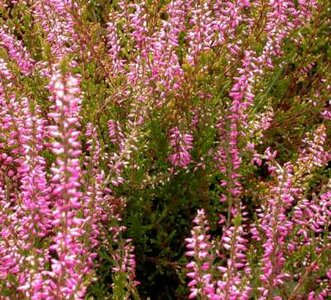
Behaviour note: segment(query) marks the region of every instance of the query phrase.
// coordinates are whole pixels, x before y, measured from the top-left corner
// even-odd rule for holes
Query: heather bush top
[[[54,0],[0,0],[0,299],[34,300],[115,299],[283,300],[331,300],[331,206],[330,151],[331,89],[330,4],[325,0],[162,0],[158,1]]]

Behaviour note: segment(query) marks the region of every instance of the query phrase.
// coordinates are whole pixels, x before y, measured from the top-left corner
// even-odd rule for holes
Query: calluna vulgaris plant
[[[52,0],[0,0],[0,299],[197,299],[230,300],[258,299],[319,300],[331,298],[331,257],[330,102],[331,90],[330,3],[325,0],[162,0],[158,1]]]

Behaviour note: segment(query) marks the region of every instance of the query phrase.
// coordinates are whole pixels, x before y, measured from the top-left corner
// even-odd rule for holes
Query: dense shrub
[[[0,0],[0,299],[228,299],[329,299],[331,295],[331,243],[330,118],[331,75],[330,70],[330,4],[323,0],[233,0],[229,1],[211,0],[109,1],[99,0]]]

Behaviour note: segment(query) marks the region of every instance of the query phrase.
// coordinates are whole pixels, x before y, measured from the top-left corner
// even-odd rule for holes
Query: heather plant
[[[91,1],[81,0],[0,0],[0,299],[211,299],[215,300],[254,299],[322,300],[331,298],[331,258],[330,103],[331,90],[330,61],[330,4],[323,0],[231,0]]]

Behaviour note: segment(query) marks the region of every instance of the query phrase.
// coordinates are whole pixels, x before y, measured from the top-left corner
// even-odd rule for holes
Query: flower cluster
[[[186,239],[188,251],[187,250],[186,255],[193,258],[195,260],[189,262],[186,267],[191,271],[186,275],[191,279],[188,285],[191,292],[189,296],[190,299],[195,298],[198,296],[202,297],[205,296],[209,297],[215,294],[211,271],[214,258],[212,252],[213,248],[210,242],[210,235],[208,235],[209,226],[205,216],[204,210],[198,210],[197,215],[193,221],[195,225],[191,231],[192,237]]]
[[[20,70],[24,75],[28,75],[33,71],[34,63],[34,62],[20,41],[18,41],[15,37],[10,34],[8,29],[4,26],[0,28],[0,38],[1,40],[0,45],[5,48],[8,52],[9,57],[14,60],[17,64]]]
[[[177,167],[185,168],[190,164],[192,159],[191,156],[190,151],[193,147],[193,136],[190,134],[183,134],[179,131],[178,127],[175,127],[170,130],[170,145],[172,146],[174,153],[169,156],[169,160],[174,167],[179,166]]]

